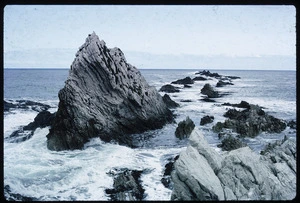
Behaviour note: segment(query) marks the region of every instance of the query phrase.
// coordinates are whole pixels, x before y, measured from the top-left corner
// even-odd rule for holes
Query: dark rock
[[[180,102],[192,102],[192,100],[188,99],[184,99],[180,100]]]
[[[3,107],[5,112],[10,110],[12,108],[29,109],[31,107],[32,110],[39,112],[47,110],[52,106],[50,106],[46,104],[41,103],[28,100],[15,100],[16,104],[15,104],[8,102],[4,101]]]
[[[181,106],[179,104],[172,100],[168,94],[165,94],[163,97],[163,101],[164,101],[168,108],[175,108]]]
[[[194,81],[189,77],[185,77],[187,78],[177,80],[170,83],[173,84],[194,84]]]
[[[147,131],[163,127],[167,123],[173,121],[173,114],[167,107],[162,98],[155,87],[149,85],[138,70],[127,62],[123,53],[119,48],[108,49],[104,41],[100,41],[97,35],[94,33],[88,36],[85,43],[80,47],[72,64],[64,88],[59,91],[59,102],[58,109],[53,124],[47,137],[47,145],[48,149],[57,151],[71,149],[82,149],[84,145],[90,138],[99,137],[105,142],[114,141],[127,146],[132,146],[132,140],[128,135]]]
[[[192,79],[194,81],[206,81],[207,79],[207,78],[200,76],[198,76]]]
[[[226,76],[227,78],[232,79],[241,79],[241,77],[235,76]]]
[[[216,87],[223,87],[227,85],[232,85],[234,84],[230,82],[226,82],[222,80],[219,80],[217,84],[216,83]]]
[[[33,122],[29,123],[28,125],[23,127],[24,130],[30,130],[34,131],[37,128],[43,128],[51,125],[53,120],[54,120],[55,114],[56,113],[51,113],[48,111],[42,111],[35,117]]]
[[[187,115],[186,120],[184,120],[179,122],[175,132],[176,137],[180,139],[188,138],[193,130],[195,126],[194,122],[193,122]]]
[[[221,150],[229,151],[243,147],[247,146],[246,144],[242,142],[239,138],[236,138],[230,135],[228,136],[227,136],[222,140],[220,145],[217,146],[223,149]]]
[[[251,104],[249,108],[242,111],[239,111],[235,109],[229,109],[223,116],[228,117],[223,124],[219,122],[212,128],[216,132],[220,132],[222,128],[226,128],[231,129],[238,133],[243,137],[255,137],[260,133],[264,131],[271,133],[279,133],[286,128],[286,124],[284,121],[267,114],[263,111],[261,107]]]
[[[288,122],[287,125],[288,126],[292,129],[296,129],[297,128],[297,124],[295,120],[292,120]]]
[[[208,98],[216,98],[220,97],[219,93],[213,89],[213,88],[210,84],[206,83],[208,84],[205,84],[203,88],[201,89],[201,93],[205,95],[207,95]]]
[[[245,101],[242,101],[238,104],[223,103],[222,105],[227,106],[229,106],[241,108],[245,108],[249,109],[250,108],[250,104],[249,103]]]
[[[113,189],[106,189],[105,192],[110,195],[111,201],[139,201],[143,199],[144,197],[144,190],[141,184],[141,182],[140,178],[143,171],[136,170],[122,169],[116,174],[114,174],[114,178]]]
[[[208,115],[204,116],[202,119],[201,117],[200,125],[206,125],[204,124],[212,123],[214,119],[214,116],[209,116]]]
[[[173,85],[167,84],[168,85],[163,85],[160,89],[159,91],[162,92],[172,93],[179,92],[180,91],[178,87],[174,87]]]
[[[200,101],[211,102],[216,102],[216,101],[207,97],[204,98],[199,100],[202,100]]]
[[[196,74],[204,75],[210,77],[219,78],[222,76],[217,73],[212,73],[209,71],[203,70],[205,71],[200,71]]]
[[[4,188],[4,196],[7,201],[23,201],[27,202],[32,201],[38,201],[38,199],[34,197],[32,197],[24,196],[18,193],[12,193],[9,185],[5,185]]]
[[[53,114],[47,111],[43,111],[39,113],[38,114],[34,119],[34,121],[23,127],[21,127],[17,130],[13,132],[10,136],[5,139],[8,142],[13,143],[17,143],[25,141],[29,139],[33,136],[34,132],[37,128],[43,128],[51,125],[52,121],[54,120],[55,114],[54,112]]]
[[[184,88],[191,88],[193,86],[185,84],[184,83]]]
[[[174,165],[175,161],[179,158],[179,155],[175,156],[172,160],[171,158],[168,163],[165,165],[163,177],[161,180],[162,184],[167,188],[171,189],[172,191],[173,187],[173,186],[171,178],[171,173],[174,169]]]

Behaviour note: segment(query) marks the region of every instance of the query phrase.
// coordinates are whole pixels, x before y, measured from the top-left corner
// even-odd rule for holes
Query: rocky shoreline
[[[233,81],[241,78],[237,76],[225,76],[205,70],[197,72],[195,78],[187,77],[173,81],[161,87],[158,92],[154,87],[149,86],[139,71],[127,62],[122,51],[118,48],[108,49],[104,41],[100,41],[97,35],[93,33],[87,38],[85,43],[81,46],[71,67],[65,87],[59,93],[59,107],[56,113],[49,113],[49,105],[26,100],[4,101],[4,112],[14,109],[30,109],[39,112],[33,122],[21,127],[4,139],[8,142],[23,142],[31,138],[37,128],[50,127],[47,139],[48,149],[57,151],[66,150],[81,149],[91,138],[98,137],[106,142],[115,142],[133,148],[141,146],[138,137],[140,133],[160,128],[166,124],[174,121],[173,110],[181,106],[171,99],[167,93],[162,96],[157,92],[177,93],[186,88],[190,88],[198,81],[207,81],[217,79],[215,86],[205,82],[204,87],[198,91],[204,102],[217,102],[220,97],[226,98],[229,94],[219,91],[229,85],[234,85]],[[288,127],[296,130],[296,120],[285,121],[268,114],[263,107],[243,101],[235,104],[225,103],[219,105],[228,107],[227,111],[222,115],[227,119],[223,122],[214,123],[215,115],[205,115],[201,119],[199,128],[211,125],[211,132],[218,136],[221,142],[217,147],[222,149],[220,154],[209,145],[206,139],[195,125],[194,121],[186,114],[186,119],[179,122],[173,136],[180,140],[185,139],[189,141],[188,147],[177,156],[169,160],[164,169],[161,180],[162,184],[173,192],[170,200],[290,200],[296,196],[296,143],[294,139],[285,139],[269,144],[258,154],[251,150],[242,139],[246,137],[253,138],[263,132],[272,133],[279,133]],[[113,188],[106,188],[105,191],[111,201],[142,201],[145,197],[143,185],[140,177],[148,171],[126,168],[110,170],[106,173],[114,179]],[[10,191],[10,185],[5,185],[5,192],[9,200],[37,200]],[[191,102],[191,99],[183,99],[179,102]]]

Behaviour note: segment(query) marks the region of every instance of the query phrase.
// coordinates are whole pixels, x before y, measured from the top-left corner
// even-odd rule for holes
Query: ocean
[[[109,200],[109,196],[105,193],[105,189],[113,187],[113,177],[108,175],[109,171],[120,168],[125,168],[149,171],[141,176],[142,184],[145,190],[145,200],[170,200],[172,191],[164,186],[161,181],[165,164],[167,164],[169,159],[174,157],[187,147],[188,140],[177,140],[174,134],[177,125],[176,123],[168,124],[161,129],[145,132],[138,137],[151,137],[144,141],[143,145],[135,149],[111,143],[104,143],[98,138],[91,139],[85,146],[84,150],[64,151],[57,152],[48,150],[46,144],[49,127],[36,129],[32,138],[23,142],[15,143],[6,142],[6,138],[15,130],[33,121],[38,112],[31,109],[13,109],[8,112],[4,112],[4,123],[3,140],[4,186],[9,185],[11,193],[18,194],[40,200]],[[176,117],[176,122],[183,120],[188,116],[193,120],[196,126],[204,135],[212,147],[220,153],[224,153],[217,146],[220,142],[218,135],[211,130],[212,126],[219,121],[223,122],[226,118],[223,115],[229,107],[220,105],[225,102],[236,103],[244,101],[264,107],[265,112],[278,118],[286,120],[296,120],[296,71],[246,70],[209,70],[224,75],[237,76],[242,78],[231,81],[235,84],[218,88],[218,91],[229,94],[217,99],[215,103],[200,100],[203,95],[199,92],[206,82],[215,86],[217,80],[197,81],[189,88],[184,88],[178,93],[169,93],[170,97],[181,106],[174,110]],[[29,100],[51,105],[50,112],[56,112],[58,105],[58,91],[64,86],[64,82],[68,76],[68,69],[4,69],[4,100],[10,102],[18,100]],[[158,89],[163,85],[188,76],[193,78],[198,70],[188,70],[140,69],[142,74],[150,85],[154,86]],[[288,127],[281,133],[262,133],[254,138],[245,138],[243,141],[258,154],[267,143],[280,139],[286,136],[296,138],[296,130]],[[214,122],[200,127],[200,119],[207,114],[215,117]],[[9,194],[5,194],[7,199]]]

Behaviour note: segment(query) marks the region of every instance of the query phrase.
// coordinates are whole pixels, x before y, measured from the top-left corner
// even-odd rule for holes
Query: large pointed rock
[[[166,123],[173,120],[173,116],[171,112],[163,101],[161,96],[154,87],[149,86],[145,79],[138,70],[127,62],[122,51],[118,48],[107,49],[105,42],[100,40],[96,34],[92,33],[87,38],[85,43],[80,47],[72,64],[64,88],[59,91],[59,105],[54,122],[47,137],[47,146],[51,150],[81,149],[88,140],[93,137],[99,137],[105,141],[109,141],[114,140],[121,144],[132,146],[131,133],[140,133],[146,130],[160,128]]]

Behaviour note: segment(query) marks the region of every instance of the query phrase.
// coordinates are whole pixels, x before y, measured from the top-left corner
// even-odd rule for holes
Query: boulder
[[[205,95],[207,95],[208,98],[216,98],[220,97],[219,93],[213,89],[213,88],[210,84],[206,83],[208,84],[205,84],[203,88],[201,89],[201,93]]]
[[[142,186],[141,183],[140,177],[143,172],[144,171],[136,170],[122,169],[118,171],[117,172],[117,173],[111,171],[108,173],[114,176],[114,178],[113,189],[106,189],[105,191],[110,197],[112,202],[113,201],[141,201],[144,197],[144,191],[145,191]]]
[[[163,85],[159,90],[160,92],[164,92],[171,93],[180,92],[179,88],[169,84],[165,85]]]
[[[192,79],[194,81],[206,81],[207,79],[207,78],[200,76],[198,76]]]
[[[218,154],[214,149],[210,147],[202,134],[195,128],[190,137],[190,143],[186,149],[180,153],[179,157],[174,164],[174,169],[171,175],[174,189],[172,190],[171,200],[193,200],[197,201],[206,200],[288,200],[295,198],[296,192],[296,143],[294,139],[288,139],[281,141],[263,155],[257,154],[248,147],[239,148],[226,153]]]
[[[162,97],[165,104],[166,104],[168,108],[175,108],[181,106],[179,104],[172,100],[168,94],[166,94]]]
[[[171,174],[174,169],[174,165],[175,161],[179,158],[179,155],[178,155],[173,158],[169,159],[169,162],[165,165],[163,177],[161,180],[162,183],[166,188],[173,189],[173,185],[171,179]]]
[[[297,128],[297,124],[295,120],[291,120],[287,122],[287,126],[288,126],[292,129],[296,129]]]
[[[189,137],[195,126],[194,122],[187,116],[185,120],[179,122],[175,132],[175,136],[180,139],[183,139]]]
[[[203,117],[202,116],[200,123],[200,125],[204,125],[210,123],[212,123],[214,119],[214,116],[211,116],[207,115]]]
[[[239,138],[234,137],[231,135],[227,135],[229,136],[225,136],[221,142],[222,143],[217,146],[223,149],[221,150],[228,151],[234,150],[236,149],[247,146],[246,144],[242,142]]]
[[[189,77],[185,77],[187,78],[177,80],[170,83],[173,84],[184,84],[182,85],[187,84],[194,84],[194,81]]]
[[[64,88],[59,91],[59,102],[58,109],[49,133],[47,136],[47,145],[48,149],[58,151],[71,149],[82,149],[84,145],[90,138],[99,137],[104,141],[114,141],[128,146],[132,146],[132,140],[129,135],[163,127],[164,124],[173,121],[173,114],[167,107],[162,98],[155,87],[149,85],[139,71],[133,66],[127,62],[123,53],[119,48],[108,49],[103,39],[101,42],[96,34],[92,33],[87,37],[86,41],[79,49],[69,71],[68,79],[65,82]]]

